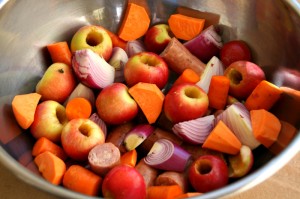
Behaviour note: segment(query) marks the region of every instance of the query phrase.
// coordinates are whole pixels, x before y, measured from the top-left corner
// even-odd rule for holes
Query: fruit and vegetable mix
[[[262,67],[255,63],[249,46],[246,41],[240,40],[222,41],[222,31],[218,25],[218,19],[214,20],[199,11],[181,7],[164,22],[152,25],[149,10],[144,5],[128,2],[118,30],[114,32],[98,24],[82,26],[74,34],[71,41],[57,41],[46,46],[52,61],[37,84],[33,93],[16,95],[12,102],[13,113],[20,127],[28,130],[35,139],[32,151],[34,165],[43,178],[50,183],[87,195],[108,198],[154,199],[165,198],[187,198],[203,194],[224,187],[233,180],[243,177],[252,171],[255,158],[252,151],[258,147],[264,147],[276,156],[290,143],[297,131],[295,121],[285,119],[289,105],[299,103],[300,97],[299,91],[286,87],[278,87],[267,79]]]

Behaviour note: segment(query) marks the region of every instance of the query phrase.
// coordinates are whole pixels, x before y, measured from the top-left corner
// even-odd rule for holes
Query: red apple
[[[82,161],[86,161],[88,158],[88,154],[91,149],[95,146],[99,144],[103,144],[105,141],[105,136],[103,132],[99,126],[95,123],[92,121],[88,119],[74,119],[70,121],[64,126],[64,127],[61,134],[61,140],[62,146],[68,156],[75,160]]]
[[[228,66],[225,70],[224,73],[225,76],[230,79],[230,83],[229,94],[236,98],[241,100],[247,98],[258,84],[263,80],[265,80],[265,76],[264,72],[259,66],[252,62],[246,61],[236,61]]]
[[[109,35],[105,29],[103,27],[99,26],[91,25],[81,27],[74,35],[71,41],[71,52],[73,53],[78,50],[86,49],[90,49],[102,57],[107,61],[110,59],[112,52],[113,44],[112,46],[112,41]]]
[[[230,64],[236,61],[240,61],[242,60],[247,61],[251,61],[251,52],[249,47],[246,42],[245,42],[241,40],[232,40],[234,41],[230,41],[224,44],[220,52],[220,58],[223,63],[225,67],[229,66]]]
[[[48,68],[45,72],[42,78],[38,83],[36,86],[36,92],[42,95],[41,99],[42,101],[49,100],[53,100],[62,103],[66,100],[75,88],[77,84],[72,69],[67,65],[63,63],[55,63],[48,67]]]
[[[236,178],[238,178],[246,175],[251,169],[254,161],[252,151],[248,146],[244,145],[243,144],[240,150],[240,153],[236,155],[231,155],[228,157],[229,167],[229,177]]]
[[[189,120],[195,119],[203,116],[207,112],[209,103],[207,94],[197,85],[188,83],[183,83],[185,84],[180,84],[171,88],[169,92],[166,95],[163,107],[164,112],[166,116],[171,122],[176,123]]]
[[[224,160],[223,160],[217,156],[209,155],[203,155],[205,156],[200,156],[198,159],[193,162],[189,170],[188,175],[189,180],[193,188],[198,192],[205,193],[222,187],[228,184],[228,169],[226,164]]]
[[[37,139],[41,137],[45,137],[54,142],[60,142],[61,134],[63,128],[68,122],[64,106],[57,102],[52,100],[48,100],[38,104],[38,105],[35,112],[34,119],[34,120],[30,128],[30,131],[33,136]]]
[[[102,191],[104,198],[123,199],[145,199],[146,197],[146,185],[143,176],[133,167],[132,167],[125,165],[119,165],[110,170],[106,176],[104,177],[102,185]]]
[[[144,42],[145,46],[148,51],[153,52],[157,54],[159,54],[163,51],[170,41],[172,37],[172,34],[169,25],[165,24],[157,24],[148,29],[148,30],[145,35]]]
[[[137,115],[138,111],[138,106],[134,99],[132,98],[128,92],[128,88],[125,84],[121,83],[113,83],[113,84],[103,89],[99,94],[96,100],[96,105],[97,111],[101,119],[105,122],[109,124],[122,124],[131,120]]]
[[[124,75],[126,83],[130,87],[134,85],[139,82],[150,83],[156,84],[158,88],[162,89],[166,84],[168,80],[169,74],[168,66],[167,65],[165,61],[158,55],[154,53],[148,52],[141,52],[131,57],[125,65],[124,71]]]

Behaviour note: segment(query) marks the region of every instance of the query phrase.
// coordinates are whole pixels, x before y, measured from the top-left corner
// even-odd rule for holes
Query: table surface
[[[292,199],[300,198],[300,153],[298,153],[289,163],[270,178],[264,182],[258,185],[247,191],[235,196],[231,197],[226,197],[226,199],[248,199],[252,198],[259,199],[285,199],[283,198]],[[37,198],[50,199],[57,199],[59,198],[47,193],[39,190],[25,183],[18,178],[13,175],[7,168],[0,164],[0,198],[7,199],[16,199],[20,198],[25,199],[33,199]]]

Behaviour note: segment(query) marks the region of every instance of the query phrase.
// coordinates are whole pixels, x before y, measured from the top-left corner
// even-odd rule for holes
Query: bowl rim
[[[263,166],[252,173],[224,187],[219,189],[202,195],[195,198],[217,198],[223,196],[232,196],[240,193],[246,190],[248,190],[259,184],[265,180],[273,175],[287,164],[300,150],[300,145],[297,144],[300,142],[300,131],[298,131],[297,135],[289,145],[288,147],[284,149],[281,153],[273,158]],[[7,168],[17,177],[26,183],[38,189],[60,197],[75,198],[98,199],[101,197],[93,197],[85,195],[72,191],[60,186],[53,185],[42,178],[42,177],[27,171],[29,170],[18,162],[4,150],[2,146],[0,148],[0,162]]]

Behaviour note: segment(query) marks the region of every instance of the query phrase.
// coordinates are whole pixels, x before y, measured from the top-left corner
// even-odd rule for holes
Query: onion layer
[[[181,122],[174,125],[172,129],[174,133],[180,137],[185,141],[192,144],[203,144],[209,134],[213,128],[214,126],[214,119],[215,119],[214,115],[207,115],[209,116],[202,117],[192,120]]]
[[[127,150],[130,151],[134,149],[140,145],[144,140],[150,136],[155,129],[154,127],[148,124],[140,124],[136,126],[127,133],[125,138],[124,139],[124,144]]]
[[[126,52],[128,56],[128,57],[132,57],[132,56],[141,52],[145,52],[146,50],[144,45],[141,41],[137,40],[132,40],[134,41],[128,41],[126,47]]]
[[[177,145],[166,139],[159,139],[159,140],[155,142],[147,156],[144,159],[145,163],[148,165],[157,169],[172,171],[183,172],[187,166],[191,156],[191,154],[186,151],[178,145]]]
[[[210,83],[212,76],[217,75],[224,75],[224,67],[220,59],[215,56],[213,56],[208,63],[207,63],[205,68],[201,76],[201,78],[199,82],[196,84],[200,87],[201,87],[207,94],[209,89]]]
[[[89,119],[97,124],[98,124],[98,125],[101,129],[103,132],[106,138],[107,134],[107,127],[105,123],[99,116],[97,113],[93,113],[89,118]]]
[[[124,67],[126,63],[128,60],[128,56],[126,52],[122,48],[118,47],[114,47],[112,53],[112,55],[108,63],[115,68],[115,78],[114,82],[123,82],[125,81],[124,74]]]
[[[233,132],[241,142],[242,144],[254,149],[260,145],[260,144],[255,138],[253,134],[250,117],[250,114],[246,107],[241,103],[237,102],[227,107],[225,111],[218,115],[215,120],[215,124],[217,124],[219,120],[222,120]]]
[[[76,50],[72,60],[72,64],[74,71],[76,75],[82,83],[92,88],[101,89],[106,87],[114,82],[115,74],[115,69],[110,65],[101,57],[100,56],[89,49],[85,49],[81,50]]]

